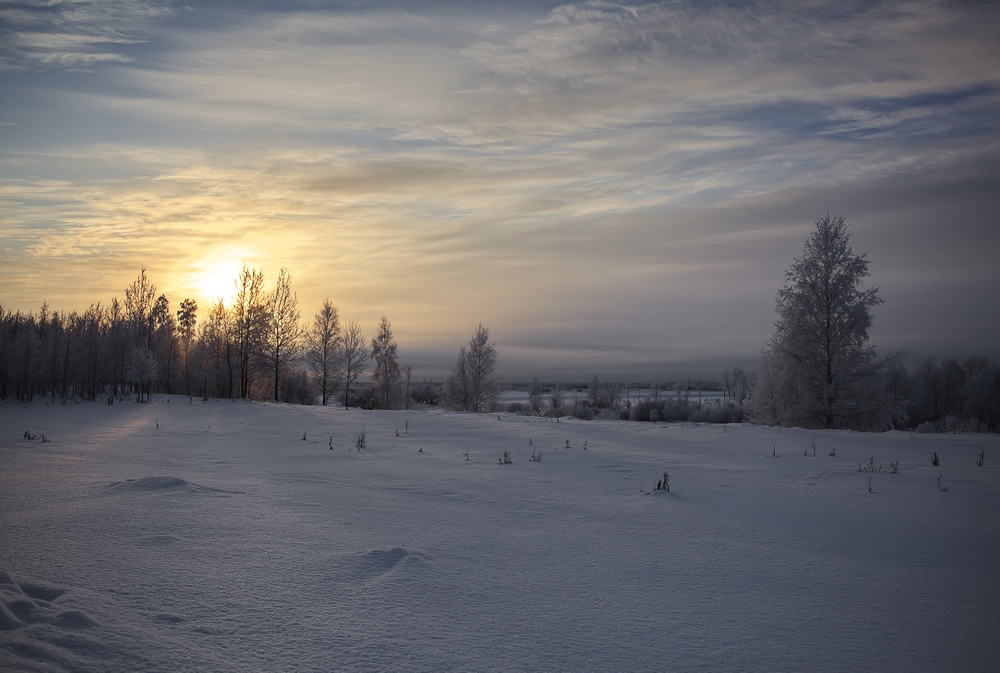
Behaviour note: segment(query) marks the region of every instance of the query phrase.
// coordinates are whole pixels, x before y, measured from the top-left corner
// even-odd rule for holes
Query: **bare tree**
[[[495,345],[491,343],[489,330],[480,323],[469,343],[467,354],[467,370],[470,382],[470,400],[473,412],[491,411],[501,392],[500,376],[496,373],[497,353]]]
[[[86,396],[92,400],[96,400],[101,381],[103,354],[106,350],[104,343],[107,332],[107,312],[99,302],[93,305],[83,314],[84,330],[81,356],[83,360],[82,367],[84,374]]]
[[[128,360],[128,374],[130,379],[136,383],[139,400],[142,401],[143,391],[149,391],[153,382],[157,379],[159,366],[158,360],[154,352],[147,348],[133,347]]]
[[[349,408],[350,394],[350,387],[368,367],[370,356],[366,342],[357,320],[347,322],[344,330],[338,366],[338,375],[344,383],[345,387],[344,399],[345,403],[345,409]]]
[[[125,383],[126,361],[128,351],[127,342],[128,331],[126,327],[125,313],[121,303],[117,297],[113,297],[110,303],[108,311],[109,337],[112,365],[112,396],[125,394]]]
[[[459,356],[446,383],[446,403],[450,408],[478,412],[491,411],[501,392],[500,376],[496,374],[497,354],[496,348],[490,341],[489,329],[480,324],[477,328],[467,347],[461,346]]]
[[[540,416],[544,406],[544,402],[541,395],[542,389],[537,377],[534,377],[531,383],[529,383],[527,390],[529,401],[529,406],[531,410],[536,416]]]
[[[263,340],[263,348],[264,356],[271,369],[274,380],[274,400],[279,400],[279,380],[283,369],[296,357],[302,337],[302,330],[299,322],[300,316],[296,294],[291,291],[291,275],[284,266],[279,272],[275,289],[268,297],[266,302],[267,314],[266,328]]]
[[[182,365],[185,381],[185,391],[187,395],[191,395],[190,368],[190,353],[192,343],[196,335],[197,313],[197,303],[191,299],[184,299],[180,304],[180,308],[177,312],[178,331],[181,343],[183,361]]]
[[[827,215],[816,222],[816,229],[806,241],[802,256],[793,260],[776,300],[778,318],[774,335],[765,350],[760,379],[754,394],[754,408],[760,419],[780,424],[832,428],[875,429],[889,427],[895,413],[894,402],[886,392],[882,375],[890,359],[877,361],[874,347],[868,344],[868,332],[873,322],[873,309],[883,302],[876,288],[863,289],[862,284],[869,275],[867,256],[853,254],[844,217]]]
[[[198,366],[203,379],[202,395],[205,400],[210,396],[233,398],[235,396],[234,383],[237,373],[237,357],[235,344],[233,338],[235,331],[232,326],[233,321],[231,313],[225,306],[223,300],[219,299],[213,306],[206,322],[203,323],[198,343]]]
[[[467,350],[464,344],[460,349],[458,357],[445,383],[444,394],[444,404],[447,408],[459,411],[465,411],[470,410],[469,378],[467,367]]]
[[[335,392],[337,385],[337,359],[341,344],[341,332],[338,309],[326,298],[322,307],[316,314],[307,334],[307,352],[306,357],[310,368],[319,384],[323,406],[327,405],[330,396]]]
[[[374,366],[373,371],[373,398],[380,407],[388,409],[392,408],[397,391],[399,379],[399,368],[397,360],[397,345],[394,339],[390,321],[382,315],[376,335],[372,338],[371,347],[371,353]]]
[[[145,375],[153,360],[150,352],[153,327],[153,312],[156,295],[156,289],[146,275],[146,268],[142,267],[139,276],[125,290],[126,351],[130,360],[129,372]],[[132,379],[138,389],[137,402],[143,402],[144,380]]]
[[[264,288],[264,278],[262,270],[249,267],[244,264],[236,281],[237,292],[231,311],[231,322],[234,342],[239,369],[240,398],[249,398],[262,338],[267,322],[267,309]]]
[[[151,349],[157,354],[159,368],[157,372],[156,380],[163,382],[162,390],[168,394],[172,392],[173,374],[176,359],[177,341],[177,326],[166,296],[161,294],[155,302],[152,317],[153,332]]]

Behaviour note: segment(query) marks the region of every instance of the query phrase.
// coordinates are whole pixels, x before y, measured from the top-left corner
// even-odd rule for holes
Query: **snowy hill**
[[[0,669],[7,671],[692,671],[996,671],[1000,663],[1000,441],[996,435],[866,434],[753,427],[585,421],[435,412],[380,412],[223,401],[203,403],[174,395],[145,404],[0,404]],[[652,490],[668,470],[671,492]],[[354,447],[363,429],[366,447]],[[505,450],[513,463],[498,464]]]

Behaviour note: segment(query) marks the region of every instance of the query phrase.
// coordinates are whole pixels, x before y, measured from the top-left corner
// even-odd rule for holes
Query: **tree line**
[[[342,324],[337,307],[328,299],[304,325],[289,271],[282,267],[272,289],[266,288],[263,270],[244,265],[235,281],[235,293],[229,305],[218,299],[203,316],[194,300],[184,299],[175,310],[142,269],[120,298],[90,305],[86,310],[59,313],[44,302],[37,313],[0,309],[0,399],[30,400],[38,395],[62,398],[148,400],[152,394],[181,393],[193,396],[328,404],[334,401],[366,408],[408,408],[414,402],[473,412],[497,411],[502,382],[497,372],[498,353],[487,328],[480,324],[467,345],[463,345],[444,385],[412,384],[412,367],[401,366],[390,320],[383,316],[369,341],[355,319]],[[593,378],[587,396],[562,399],[558,387],[543,401],[536,380],[529,388],[528,404],[514,404],[508,411],[593,418],[737,422],[745,417],[766,424],[868,430],[908,428],[926,431],[1000,431],[1000,365],[985,357],[925,362],[911,370],[902,365],[899,353],[880,358],[868,341],[874,310],[882,302],[877,289],[863,287],[869,274],[866,256],[853,254],[844,217],[820,218],[800,257],[795,258],[777,295],[775,332],[763,351],[760,370],[748,373],[740,367],[724,374],[725,408],[714,411],[678,395],[632,402],[627,385]]]
[[[175,312],[165,294],[159,294],[144,268],[119,298],[90,305],[86,310],[59,313],[44,303],[37,313],[6,310],[0,304],[0,399],[14,398],[28,401],[39,395],[63,398],[148,400],[152,394],[181,393],[193,396],[328,404],[336,398],[345,404],[377,408],[396,408],[410,404],[412,367],[400,367],[391,322],[383,316],[370,343],[355,319],[342,324],[337,307],[327,298],[312,320],[304,326],[290,272],[282,267],[272,289],[266,289],[263,270],[244,265],[235,282],[235,293],[229,305],[220,299],[201,315],[196,301],[184,298]],[[357,384],[367,374],[372,383],[363,387]]]

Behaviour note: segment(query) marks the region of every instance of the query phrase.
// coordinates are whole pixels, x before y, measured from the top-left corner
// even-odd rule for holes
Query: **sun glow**
[[[192,285],[206,302],[215,303],[221,298],[227,306],[232,302],[236,287],[236,281],[244,263],[228,254],[214,254],[204,258],[195,265],[195,270],[191,272]]]

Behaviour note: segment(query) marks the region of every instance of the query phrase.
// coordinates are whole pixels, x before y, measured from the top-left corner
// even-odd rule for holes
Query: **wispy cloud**
[[[26,265],[70,265],[90,281],[73,286],[94,296],[112,267],[125,281],[140,262],[160,270],[175,293],[194,291],[184,278],[235,248],[269,268],[292,267],[306,301],[336,293],[346,315],[393,313],[406,337],[425,348],[485,319],[529,358],[563,340],[583,359],[615,349],[622,363],[655,357],[668,338],[674,357],[691,361],[725,351],[753,352],[769,331],[774,290],[813,218],[829,210],[881,217],[893,237],[932,240],[941,210],[912,210],[924,193],[946,194],[951,177],[990,174],[1000,153],[1000,54],[994,46],[999,10],[983,5],[927,1],[901,3],[616,4],[598,1],[562,5],[542,14],[451,12],[427,4],[410,10],[267,11],[196,28],[168,20],[169,6],[150,3],[65,3],[4,6],[7,67],[24,69],[91,64],[90,85],[58,94],[89,139],[0,152],[0,206],[4,211],[4,287],[18,287]],[[967,197],[976,208],[962,226],[986,234],[989,185],[978,185]],[[874,234],[869,240],[904,284],[911,282],[895,241]],[[637,326],[625,344],[605,326],[624,321]],[[742,327],[741,335],[713,317],[718,312]],[[133,50],[142,39],[155,44],[155,54]],[[24,119],[0,110],[25,135]],[[708,330],[710,337],[686,337],[694,329]]]
[[[103,63],[128,62],[130,58],[120,47],[144,41],[152,21],[170,14],[169,0],[162,2],[143,0],[17,0],[0,5],[0,37],[4,46],[0,50],[0,70],[22,70],[41,66],[68,69],[78,69]]]

